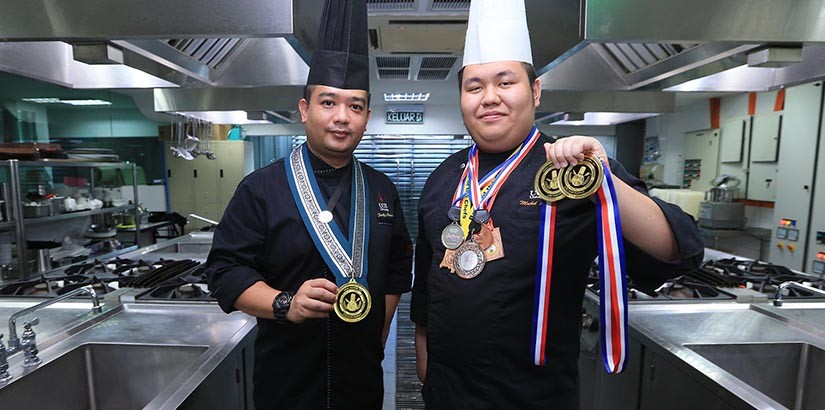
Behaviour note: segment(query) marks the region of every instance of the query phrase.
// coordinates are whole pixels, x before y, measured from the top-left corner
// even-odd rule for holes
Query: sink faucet
[[[825,291],[793,281],[788,281],[779,285],[776,289],[773,305],[778,307],[782,306],[783,302],[783,296],[782,292],[787,288],[791,287],[821,295],[821,296],[825,297]]]
[[[39,352],[36,343],[36,335],[32,328],[32,326],[39,324],[39,318],[35,318],[31,320],[24,322],[24,331],[22,335],[20,344],[24,354],[24,358],[23,367],[36,367],[42,362],[37,355]]]
[[[187,223],[190,218],[196,219],[209,224],[216,226],[220,223],[218,222],[210,219],[194,214],[189,214],[187,217]]]
[[[17,319],[21,317],[56,303],[60,302],[77,295],[85,293],[91,297],[93,306],[92,313],[101,313],[102,309],[97,294],[91,285],[87,285],[60,296],[48,300],[12,314],[8,321],[9,327],[8,353],[14,353],[21,348],[21,342],[17,335],[16,326]]]

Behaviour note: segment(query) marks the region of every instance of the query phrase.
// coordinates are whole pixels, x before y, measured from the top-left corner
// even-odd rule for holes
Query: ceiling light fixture
[[[41,104],[54,103],[60,103],[60,99],[58,98],[22,98],[22,101],[37,103]]]
[[[22,98],[21,100],[23,101],[41,104],[57,104],[59,103],[77,106],[105,106],[112,105],[112,102],[96,99],[65,99],[47,97],[45,98],[39,97],[37,98]]]
[[[108,101],[93,99],[88,99],[84,100],[61,100],[58,102],[75,106],[101,106],[112,105],[112,103]]]
[[[384,100],[387,102],[424,102],[428,100],[430,96],[430,93],[425,93],[384,93]]]

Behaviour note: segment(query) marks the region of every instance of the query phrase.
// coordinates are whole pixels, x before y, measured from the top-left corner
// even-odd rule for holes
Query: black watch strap
[[[289,322],[287,318],[287,314],[289,310],[294,294],[293,292],[285,291],[281,291],[274,299],[272,303],[273,315],[275,321],[279,323],[285,323]]]

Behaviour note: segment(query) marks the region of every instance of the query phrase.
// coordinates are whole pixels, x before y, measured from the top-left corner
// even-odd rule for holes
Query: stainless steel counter
[[[115,408],[171,409],[178,408],[230,408],[213,395],[227,396],[220,388],[234,388],[223,381],[214,382],[220,366],[233,382],[250,369],[244,369],[243,362],[251,357],[251,353],[237,354],[240,345],[252,345],[256,323],[253,317],[240,312],[227,315],[214,303],[149,303],[135,302],[133,297],[144,289],[121,289],[103,296],[103,313],[91,313],[91,300],[77,299],[57,303],[20,319],[18,324],[37,316],[41,323],[34,328],[42,364],[34,368],[23,368],[23,354],[18,352],[9,357],[9,370],[13,378],[5,384],[0,384],[0,403],[14,403],[15,409],[59,408],[64,409]],[[160,255],[174,254],[175,259],[189,258],[203,260],[211,246],[211,234],[196,233],[134,251],[120,257],[151,259]],[[46,300],[41,298],[0,298],[0,323],[5,324],[11,314]],[[244,408],[243,390],[238,387],[239,404],[231,408]],[[8,334],[4,325],[0,333]],[[199,395],[201,390],[212,390]],[[208,389],[198,388],[208,384]]]
[[[38,313],[42,324],[36,327],[42,364],[34,369],[23,369],[23,355],[19,352],[9,358],[10,372],[13,378],[6,386],[0,387],[0,402],[15,403],[16,409],[69,408],[125,408],[176,409],[255,328],[255,319],[240,312],[226,315],[216,305],[107,303],[103,314],[91,315],[86,308],[89,301],[59,303]],[[2,315],[25,304],[2,301]]]
[[[824,408],[825,396],[821,388],[825,380],[825,311],[822,303],[815,303],[799,308],[804,303],[794,303],[787,307],[776,308],[767,304],[703,303],[699,304],[664,304],[631,305],[629,319],[631,336],[703,387],[734,408],[780,409],[784,408],[805,409]]]

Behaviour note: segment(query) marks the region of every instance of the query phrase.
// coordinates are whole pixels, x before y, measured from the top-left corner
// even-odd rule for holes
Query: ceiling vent
[[[465,20],[423,20],[419,21],[391,21],[378,27],[379,43],[383,52],[388,53],[419,54],[431,54],[458,53],[463,50],[467,26]]]
[[[457,61],[457,57],[449,57],[422,57],[420,68],[416,77],[417,80],[445,80],[449,75],[453,66]]]
[[[624,74],[631,74],[640,70],[658,63],[682,53],[698,45],[699,44],[629,43],[605,43],[601,45],[615,65],[620,68]]]
[[[180,52],[209,67],[214,70],[218,70],[232,55],[239,47],[242,43],[242,39],[238,38],[211,38],[209,39],[175,39],[165,40],[166,43]]]
[[[367,0],[368,12],[386,12],[407,11],[411,11],[415,10],[415,0]]]
[[[432,0],[430,9],[433,11],[468,11],[470,4],[470,0]]]
[[[409,79],[411,57],[389,56],[378,56],[375,58],[378,74],[378,78],[384,80],[405,80]]]

